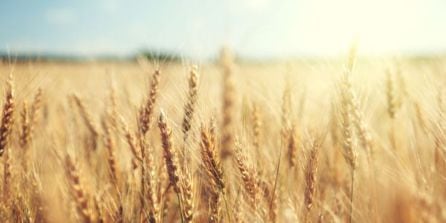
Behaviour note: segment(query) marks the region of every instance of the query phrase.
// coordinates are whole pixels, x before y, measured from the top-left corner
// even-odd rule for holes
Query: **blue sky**
[[[63,1],[37,0],[2,0],[0,7],[0,50],[14,52],[53,53],[87,55],[109,54],[118,55],[127,55],[146,48],[162,51],[167,50],[198,58],[205,58],[215,55],[222,45],[228,45],[242,55],[253,57],[279,57],[312,55],[325,56],[337,55],[345,51],[354,39],[359,39],[360,50],[365,54],[446,52],[446,0],[273,0],[165,0],[153,1],[131,0],[67,0]]]

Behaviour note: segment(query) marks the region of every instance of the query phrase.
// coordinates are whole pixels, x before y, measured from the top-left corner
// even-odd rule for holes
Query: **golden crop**
[[[10,64],[4,61],[0,66],[2,97],[2,116],[0,126],[0,222],[278,222],[446,222],[444,207],[446,203],[446,145],[445,62],[440,58],[426,60],[373,58],[356,60],[353,52],[344,60],[305,60],[270,63],[237,63],[225,52],[218,64],[209,63],[198,66],[167,62],[163,63],[141,60],[137,63],[125,62],[108,63],[104,62],[63,63],[42,62]]]

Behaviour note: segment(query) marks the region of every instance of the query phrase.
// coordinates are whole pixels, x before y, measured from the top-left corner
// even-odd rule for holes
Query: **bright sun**
[[[334,55],[344,51],[354,38],[359,40],[362,53],[378,54],[398,51],[405,48],[412,40],[417,38],[419,28],[423,17],[419,2],[411,0],[339,0],[335,1],[321,0],[308,1],[305,6],[304,4],[298,19],[304,23],[303,24],[308,32],[302,34],[304,39],[313,50],[316,47],[319,52],[326,55]]]

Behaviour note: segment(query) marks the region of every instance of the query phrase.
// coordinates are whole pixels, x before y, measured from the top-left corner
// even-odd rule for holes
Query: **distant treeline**
[[[137,58],[144,57],[150,60],[166,62],[178,62],[190,59],[186,56],[174,52],[154,50],[144,50],[137,53],[125,56],[101,55],[88,56],[83,55],[42,53],[38,54],[28,53],[5,53],[0,51],[0,63],[9,63],[7,62],[16,63],[39,62],[65,62],[69,63],[74,62],[85,62],[89,61],[110,62],[129,62],[136,61]],[[255,58],[245,57],[235,57],[235,62],[240,63],[255,64],[268,62],[299,61],[313,62],[328,61],[337,61],[343,58],[335,57],[332,58],[328,57],[304,57],[306,56],[285,58],[278,57],[278,58],[273,57],[269,58]],[[446,58],[446,53],[441,54],[416,54],[401,56],[401,58],[415,62],[429,62],[437,60],[442,60]],[[210,62],[218,62],[218,57],[207,60]],[[366,57],[361,59],[371,60],[378,59],[374,57]]]
[[[135,56],[137,57],[141,56],[145,57],[150,60],[169,61],[180,61],[185,58],[176,53],[164,51],[164,52],[153,51],[149,51],[145,50],[147,51],[142,51]]]
[[[67,62],[82,61],[83,59],[82,57],[78,56],[61,55],[47,54],[44,55],[40,54],[22,54],[24,53],[16,54],[11,54],[1,53],[0,56],[0,60],[3,62],[19,63],[24,62],[49,62],[53,61],[62,62]]]
[[[133,61],[140,57],[145,57],[150,60],[169,61],[177,62],[184,58],[179,55],[175,53],[144,50],[132,55],[124,56],[101,55],[89,56],[62,54],[43,53],[39,54],[27,53],[4,53],[0,52],[0,62],[6,62],[10,61],[15,63],[32,62],[74,62],[97,61]]]

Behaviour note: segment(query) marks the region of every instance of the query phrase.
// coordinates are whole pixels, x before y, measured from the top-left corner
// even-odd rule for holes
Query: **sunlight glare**
[[[373,1],[365,0],[341,0],[335,1],[316,0],[308,2],[301,14],[299,19],[304,21],[307,32],[302,34],[309,47],[316,47],[319,53],[327,55],[335,55],[343,52],[354,39],[358,39],[362,53],[374,54],[391,53],[405,47],[409,38],[403,38],[415,33],[422,16],[418,8],[418,2],[411,0],[377,0]],[[417,38],[411,35],[411,39]]]

